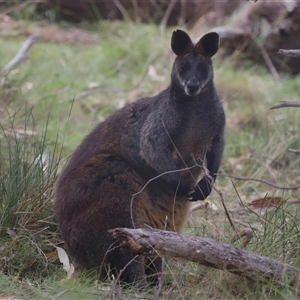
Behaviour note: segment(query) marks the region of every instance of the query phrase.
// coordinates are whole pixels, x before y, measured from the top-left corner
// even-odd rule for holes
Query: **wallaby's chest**
[[[211,145],[212,140],[216,134],[219,134],[222,129],[221,124],[218,124],[218,120],[202,113],[200,114],[194,114],[190,116],[187,115],[186,117],[182,119],[181,123],[177,125],[179,130],[174,130],[174,148],[176,148],[182,153],[188,156],[200,154],[209,149]]]
[[[211,150],[213,140],[216,135],[223,134],[225,120],[224,120],[222,107],[217,105],[214,107],[209,107],[212,109],[208,112],[193,110],[190,114],[186,114],[177,125],[177,130],[174,130],[172,137],[173,141],[170,146],[172,150],[172,158],[179,169],[183,169],[187,167],[192,167],[196,165],[201,167],[189,171],[188,173],[192,172],[196,177],[200,175],[203,164],[204,165],[207,152]]]

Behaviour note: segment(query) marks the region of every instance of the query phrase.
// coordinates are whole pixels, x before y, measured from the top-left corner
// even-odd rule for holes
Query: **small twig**
[[[173,299],[172,296],[172,292],[173,294],[174,289],[178,288],[181,276],[182,276],[181,272],[177,272],[177,274],[174,274],[174,276],[171,284],[168,285],[168,288],[165,294],[166,299]],[[181,270],[182,270],[186,267],[187,263],[187,262],[182,261],[180,262],[182,266]]]
[[[119,0],[113,0],[113,2],[120,11],[123,16],[124,20],[127,22],[131,22],[131,19],[129,15],[126,10],[122,4]]]
[[[161,258],[161,274],[158,274],[158,283],[155,291],[155,295],[154,300],[159,300],[159,299],[162,289],[164,283],[165,275],[164,270],[165,272],[165,267],[166,265],[165,260],[162,256]],[[167,221],[168,217],[166,214],[166,219],[165,223],[164,230],[167,230]]]
[[[126,300],[123,296],[118,286],[117,287],[117,282],[119,281],[121,276],[125,270],[139,255],[135,255],[120,271],[116,279],[114,275],[112,275],[112,283],[111,281],[112,286],[113,298],[115,298],[115,297],[119,300]]]
[[[259,163],[262,167],[264,167],[266,171],[267,171],[269,175],[267,175],[270,181],[272,181],[273,178],[273,182],[277,182],[277,176],[274,171],[274,170],[266,160],[262,157],[258,155],[255,155],[254,160]]]
[[[112,284],[113,298],[116,298],[118,300],[126,300],[121,293],[121,292],[118,286],[117,285],[117,278],[116,280],[113,274],[112,277]]]
[[[158,274],[157,273],[158,283],[156,286],[154,299],[152,300],[159,300],[162,289],[164,283],[165,275],[164,273],[165,269],[165,260],[162,256],[161,259],[161,272],[162,273]],[[167,221],[168,217],[166,214],[166,219],[164,229],[166,232],[167,228]]]
[[[278,54],[285,56],[293,57],[297,57],[300,58],[300,49],[287,50],[285,49],[279,49]]]
[[[158,283],[156,287],[155,292],[154,300],[159,300],[162,289],[164,282],[165,275],[164,274],[165,264],[165,260],[162,256],[161,260],[162,258],[162,270],[161,274],[158,275]]]
[[[240,232],[236,233],[233,237],[231,241],[233,243],[238,240],[242,238],[244,238],[244,240],[242,244],[242,247],[245,248],[250,241],[254,236],[252,228],[247,227]]]
[[[288,149],[287,151],[292,153],[299,154],[300,154],[300,149]]]
[[[285,101],[278,103],[272,106],[270,109],[276,109],[284,107],[300,107],[300,101]]]
[[[57,300],[58,299],[65,294],[68,290],[64,290],[64,291],[58,293],[54,296],[53,296],[51,300]]]
[[[204,170],[205,172],[205,176],[208,177],[211,185],[212,189],[216,191],[220,197],[223,208],[225,212],[227,218],[233,230],[236,231],[236,228],[229,213],[225,204],[224,198],[222,193],[221,190],[217,189],[215,185],[214,181],[212,177],[209,173],[209,171],[205,165],[203,165]]]
[[[127,93],[134,90],[139,88],[140,86],[145,80],[148,75],[148,71],[149,67],[153,63],[155,55],[152,55],[145,63],[143,68],[144,68],[143,72],[142,73],[139,77],[140,77],[140,79],[136,84],[129,88],[119,89],[112,90],[111,88],[106,88],[102,86],[101,85],[93,88],[86,88],[82,91],[81,95],[76,96],[75,100],[78,101],[83,100],[83,99],[100,92],[101,93],[118,94],[116,95],[123,93]],[[121,67],[116,69],[116,73],[118,73],[121,71]],[[48,95],[44,96],[47,97],[47,96]]]
[[[135,255],[120,271],[116,279],[116,283],[117,282],[119,281],[121,276],[127,267],[135,260],[139,257],[139,255]]]
[[[29,36],[21,48],[13,59],[5,65],[1,72],[1,77],[7,75],[8,72],[12,69],[18,64],[22,62],[23,60],[27,59],[27,53],[31,47],[36,41],[38,38],[38,36],[34,34],[30,36]]]
[[[260,45],[260,44],[257,40],[255,36],[254,36],[252,32],[248,31],[248,34],[260,50],[265,61],[275,80],[280,80],[280,77],[270,58],[270,57],[264,46]]]
[[[33,4],[36,5],[37,3],[41,3],[45,1],[43,0],[27,0],[29,1],[24,1],[17,5],[8,5],[11,6],[0,14],[2,15],[6,15],[12,12],[18,12],[24,10],[24,8],[25,8]],[[2,0],[1,2],[3,2]]]
[[[31,239],[29,238],[31,237],[25,236],[25,238],[29,240],[32,246],[33,244],[36,248],[39,254],[44,257],[45,268],[49,267],[48,266],[48,262],[49,264],[47,256],[45,254],[38,244]]]
[[[260,49],[264,59],[271,72],[271,73],[273,76],[275,80],[280,80],[280,77],[275,67],[270,58],[270,57],[265,48],[259,45],[258,46]]]
[[[223,207],[227,218],[233,230],[236,231],[236,228],[229,213],[225,204],[224,198],[222,192],[216,188],[214,184],[212,185],[214,186],[212,186],[215,191],[219,194],[221,201]]]
[[[222,176],[230,178],[237,180],[250,181],[254,181],[266,184],[280,190],[296,190],[300,188],[300,185],[290,186],[291,187],[283,186],[279,186],[273,183],[269,182],[265,180],[253,178],[243,177],[237,177],[225,174],[217,174],[218,176]]]
[[[198,201],[198,202],[192,204],[191,209],[190,208],[191,212],[193,212],[198,210],[207,209],[209,207],[209,203],[206,201],[201,201],[203,202]]]
[[[171,0],[165,13],[162,19],[161,24],[160,24],[162,28],[166,28],[166,26],[167,24],[172,11],[173,10],[175,5],[177,1],[178,0]]]
[[[180,172],[190,170],[196,167],[198,167],[198,165],[194,165],[194,166],[189,167],[176,170],[167,171],[160,174],[154,177],[147,181],[140,191],[132,195],[130,209],[132,225],[133,225],[133,228],[135,228],[135,226],[133,218],[133,203],[135,196],[136,196],[140,194],[144,191],[148,184],[149,184],[153,181],[167,174],[178,172]]]
[[[252,228],[250,229],[253,231],[258,231],[258,230],[255,226],[254,228],[251,224],[251,227],[248,226],[250,226],[249,223],[246,223],[238,219],[235,219],[235,223],[236,223],[246,228]],[[242,208],[242,211],[245,211],[245,208]],[[236,212],[238,211],[233,211]],[[247,208],[248,210],[248,207]]]
[[[183,24],[186,24],[187,22],[187,6],[190,4],[186,3],[189,1],[187,0],[181,0],[180,3],[181,4],[180,19],[179,21]]]

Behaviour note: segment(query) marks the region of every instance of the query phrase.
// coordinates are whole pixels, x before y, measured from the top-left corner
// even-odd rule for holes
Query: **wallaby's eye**
[[[206,76],[209,72],[209,70],[206,65],[204,65],[200,63],[197,67],[197,72],[204,76]]]
[[[185,64],[181,66],[179,70],[180,75],[182,75],[187,72],[190,68],[191,67],[187,64]]]

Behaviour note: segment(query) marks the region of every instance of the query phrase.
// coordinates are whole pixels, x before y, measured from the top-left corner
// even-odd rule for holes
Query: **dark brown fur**
[[[111,269],[117,274],[127,265],[122,272],[121,279],[129,283],[145,279],[145,260],[140,256],[129,264],[133,256],[120,250],[118,243],[108,234],[108,230],[118,227],[150,227],[175,231],[180,231],[189,214],[190,200],[203,200],[210,194],[211,187],[207,180],[215,179],[222,155],[224,140],[223,135],[225,120],[224,113],[213,85],[213,74],[210,57],[217,51],[218,38],[215,33],[206,35],[194,47],[187,34],[179,30],[173,33],[172,48],[177,57],[173,67],[171,85],[155,97],[142,99],[121,109],[100,124],[87,136],[76,150],[60,176],[57,184],[55,210],[58,225],[69,252],[82,268],[91,269],[110,264]],[[209,174],[199,181],[203,168],[205,160]],[[148,273],[161,271],[160,261],[156,260],[155,269]],[[180,169],[188,167],[192,169],[180,172]],[[188,74],[180,71],[186,67]]]

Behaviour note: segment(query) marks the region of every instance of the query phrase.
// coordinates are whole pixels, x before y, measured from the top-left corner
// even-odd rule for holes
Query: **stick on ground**
[[[124,250],[134,254],[147,255],[152,255],[157,254],[164,257],[179,258],[188,261],[196,262],[209,267],[230,272],[253,280],[270,281],[282,284],[296,285],[300,277],[300,270],[289,265],[273,259],[255,254],[211,239],[185,235],[172,232],[152,229],[137,229],[117,228],[109,231],[113,237],[122,241],[121,245]]]
[[[29,36],[21,48],[13,59],[5,65],[1,72],[1,76],[4,76],[12,69],[17,65],[26,59],[27,59],[27,54],[32,45],[35,43],[38,38],[38,36],[34,34],[30,36]]]
[[[295,49],[289,50],[283,49],[279,49],[278,54],[285,56],[295,57],[299,57],[300,59],[300,49]]]
[[[284,107],[300,107],[300,101],[285,101],[281,102],[272,106],[270,109],[276,109]]]

